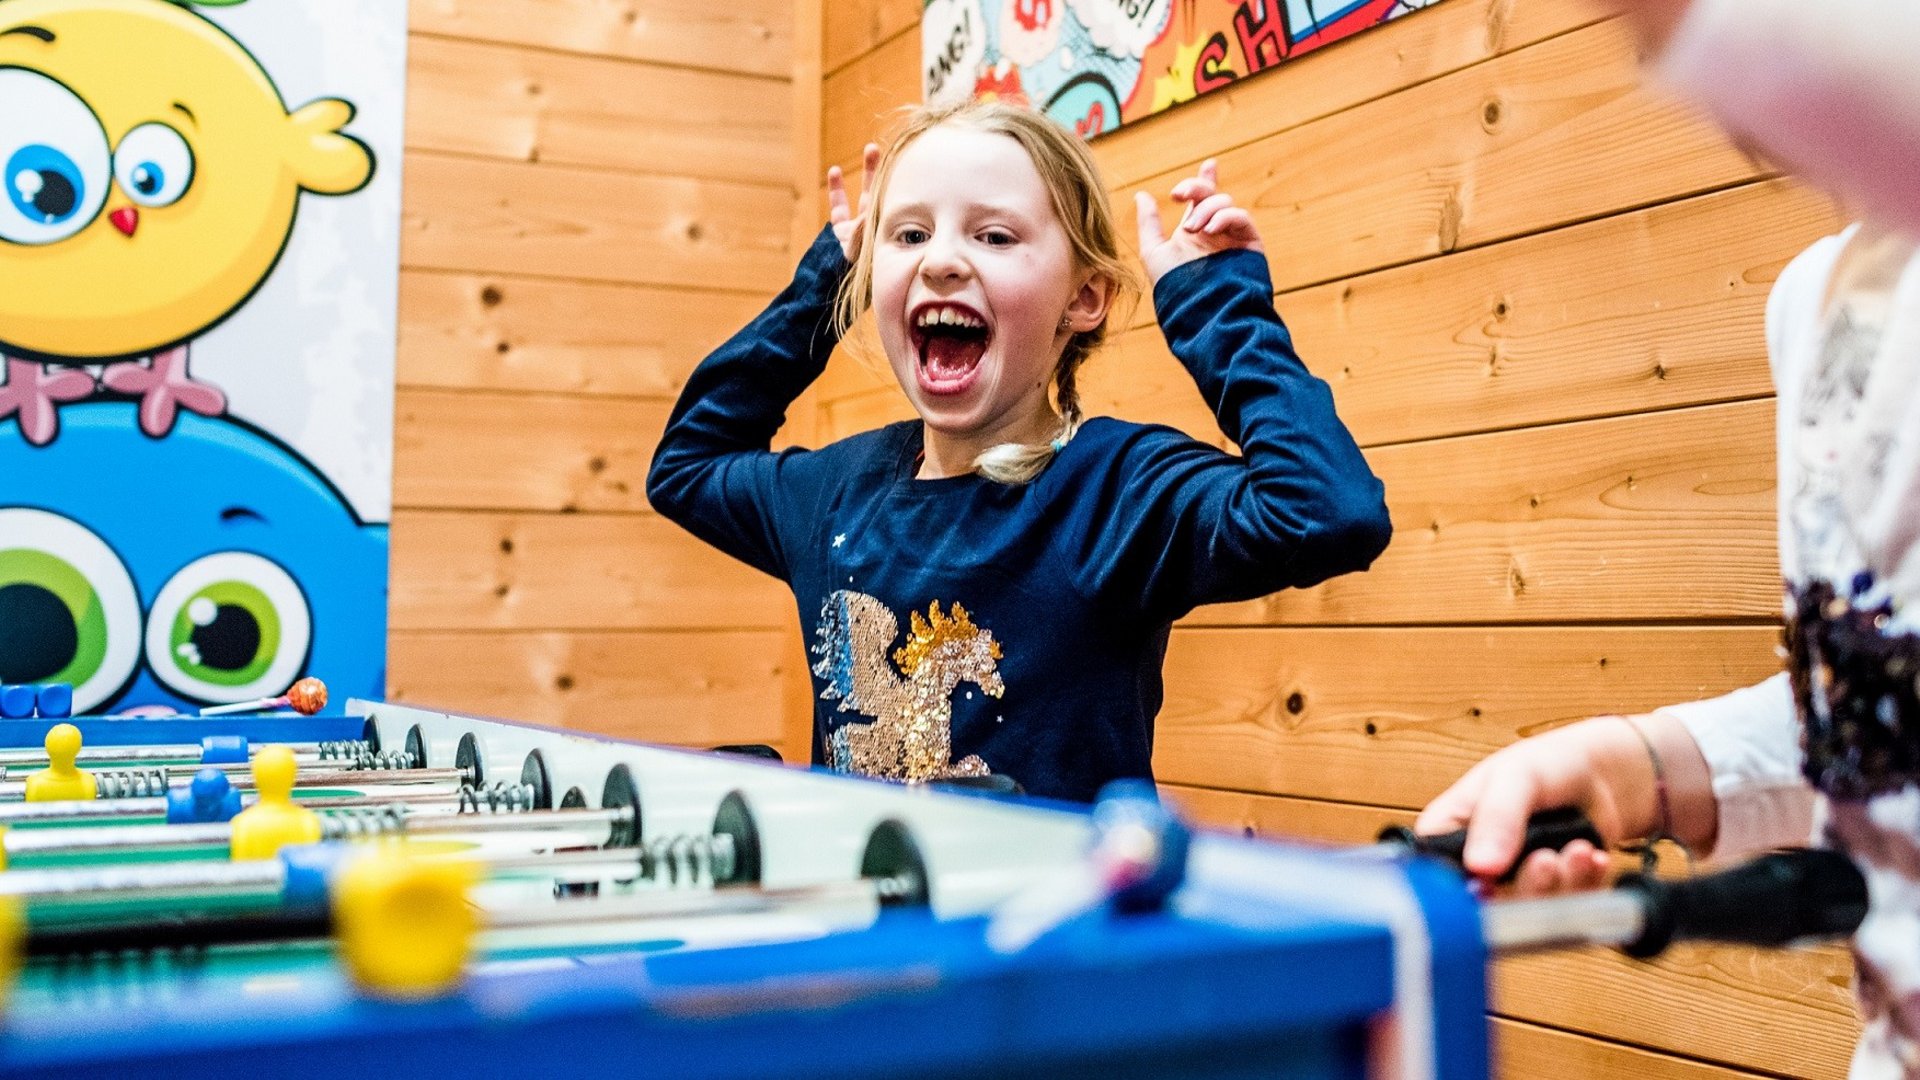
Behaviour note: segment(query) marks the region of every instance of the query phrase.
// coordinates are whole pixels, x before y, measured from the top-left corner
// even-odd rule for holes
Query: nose
[[[133,237],[138,227],[139,217],[137,209],[128,205],[113,211],[109,215],[109,219],[116,229],[129,238]]]
[[[921,273],[929,282],[950,282],[964,279],[972,272],[957,241],[937,235],[927,243],[921,264]]]

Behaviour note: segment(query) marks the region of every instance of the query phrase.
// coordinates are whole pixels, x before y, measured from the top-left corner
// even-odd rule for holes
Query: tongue
[[[925,343],[925,363],[931,376],[944,381],[959,378],[978,365],[984,353],[985,345],[984,340],[948,335],[933,335]]]

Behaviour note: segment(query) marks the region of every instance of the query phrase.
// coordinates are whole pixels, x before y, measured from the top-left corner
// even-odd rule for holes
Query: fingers
[[[827,173],[827,197],[830,222],[837,224],[850,220],[852,213],[849,203],[842,171],[838,166],[831,166]]]
[[[1230,237],[1234,239],[1249,242],[1257,239],[1257,229],[1251,216],[1245,209],[1234,207],[1215,214],[1205,227],[1205,232],[1212,235]]]
[[[1610,869],[1606,854],[1584,841],[1577,840],[1558,852],[1542,850],[1532,853],[1522,865],[1513,882],[1512,893],[1523,896],[1540,896],[1592,890],[1603,884]]]
[[[859,210],[864,214],[871,204],[875,175],[879,164],[880,150],[878,145],[870,142],[863,147],[862,166],[862,181],[859,199]]]
[[[1223,193],[1216,193],[1192,205],[1184,217],[1181,227],[1189,231],[1212,231],[1206,228],[1215,215],[1233,206],[1233,196]]]
[[[1138,192],[1135,196],[1138,224],[1139,247],[1143,254],[1152,251],[1164,242],[1165,238],[1158,206],[1152,196],[1145,192]]]
[[[1484,762],[1471,769],[1459,780],[1428,804],[1418,817],[1414,826],[1416,833],[1425,836],[1445,834],[1465,827],[1471,820],[1485,786],[1487,771]]]
[[[1192,203],[1200,201],[1218,192],[1217,164],[1212,158],[1202,163],[1195,176],[1181,181],[1172,189],[1171,196],[1174,200]]]
[[[1529,816],[1538,809],[1536,785],[1531,770],[1518,762],[1509,762],[1507,767],[1490,771],[1483,793],[1472,813],[1463,861],[1468,871],[1478,877],[1498,878],[1512,865],[1520,851]]]

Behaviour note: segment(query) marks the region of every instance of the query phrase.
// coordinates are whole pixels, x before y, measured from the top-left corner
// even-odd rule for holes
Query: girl
[[[1253,219],[1219,191],[1211,161],[1171,193],[1188,211],[1171,238],[1164,237],[1153,200],[1141,195],[1140,242],[1164,333],[1244,457],[1234,457],[1170,429],[1081,416],[1077,372],[1106,334],[1109,311],[1131,282],[1103,187],[1086,146],[1040,114],[1003,103],[974,103],[915,112],[883,153],[869,146],[859,214],[853,214],[837,169],[828,175],[831,221],[774,305],[694,371],[660,441],[647,488],[654,507],[710,543],[791,585],[812,638],[817,764],[902,781],[1003,774],[1036,795],[1085,801],[1116,777],[1151,777],[1152,724],[1163,697],[1161,671],[1171,623],[1200,604],[1239,600],[1365,568],[1390,535],[1381,487],[1335,414],[1329,389],[1302,367],[1271,304],[1272,288]],[[890,366],[919,417],[810,451],[768,452],[788,405],[820,374],[840,334],[870,306]]]
[[[1669,39],[1661,69],[1738,132],[1864,205],[1880,221],[1816,243],[1783,272],[1770,298],[1766,329],[1778,397],[1780,560],[1786,581],[1787,670],[1755,687],[1642,716],[1597,718],[1516,743],[1479,764],[1427,808],[1417,826],[1424,833],[1469,827],[1466,865],[1480,875],[1495,876],[1514,859],[1525,818],[1536,809],[1583,806],[1609,840],[1662,835],[1731,857],[1816,839],[1846,851],[1869,878],[1870,912],[1854,941],[1858,992],[1868,1022],[1851,1071],[1855,1080],[1920,1079],[1920,605],[1920,244],[1920,90],[1910,60],[1920,48],[1920,11],[1907,0],[1833,0],[1813,8],[1786,0],[1635,0],[1656,43]],[[1607,873],[1606,855],[1579,841],[1560,852],[1536,852],[1522,867],[1515,886],[1527,894],[1592,887]],[[1770,79],[1742,78],[1763,63]]]

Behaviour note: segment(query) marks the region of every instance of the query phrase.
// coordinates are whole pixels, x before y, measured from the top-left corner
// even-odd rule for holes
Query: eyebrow
[[[172,103],[172,107],[183,114],[197,127],[197,118],[193,112],[184,104],[176,101]]]
[[[45,43],[52,44],[55,40],[54,33],[42,27],[34,25],[23,25],[0,31],[0,37],[15,34],[20,34],[33,37]]]

